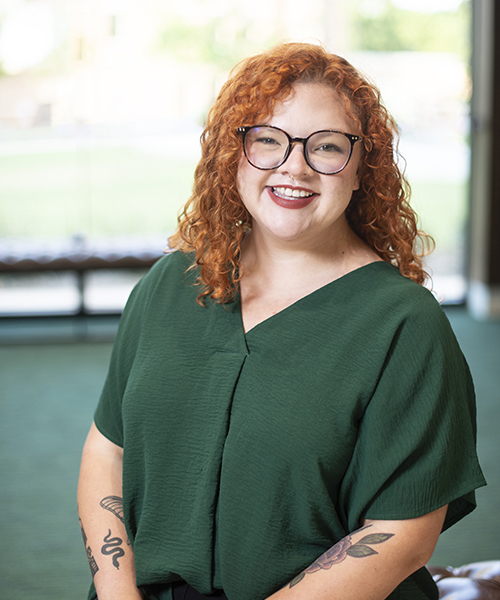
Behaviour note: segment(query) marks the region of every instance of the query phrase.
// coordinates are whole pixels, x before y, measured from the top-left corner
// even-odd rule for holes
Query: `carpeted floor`
[[[0,347],[0,512],[0,598],[16,600],[60,600],[85,599],[89,581],[89,571],[82,543],[76,509],[76,489],[81,448],[92,419],[93,409],[105,376],[111,345],[99,343],[70,344]]]
[[[76,513],[76,490],[80,453],[106,371],[111,349],[110,342],[73,342],[41,343],[47,334],[31,336],[37,343],[16,343],[14,327],[9,324],[7,338],[10,343],[0,347],[0,599],[13,600],[80,600],[85,598],[90,577]],[[489,486],[478,491],[479,509],[442,536],[431,563],[459,565],[470,561],[500,558],[500,472],[499,465],[500,437],[498,433],[500,418],[500,323],[476,323],[462,309],[450,308],[448,313],[475,378],[478,400],[479,455]],[[23,330],[24,341],[30,339]]]

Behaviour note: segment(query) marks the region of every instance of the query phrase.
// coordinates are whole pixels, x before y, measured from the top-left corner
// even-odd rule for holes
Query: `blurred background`
[[[500,418],[500,169],[500,4],[493,0],[153,0],[0,0],[0,598],[12,600],[78,600],[86,597],[90,576],[76,512],[76,488],[81,451],[103,383],[121,310],[133,285],[162,254],[179,212],[190,193],[205,115],[232,66],[241,58],[284,40],[315,41],[346,57],[381,89],[385,103],[401,127],[401,160],[413,189],[413,203],[421,218],[420,226],[434,236],[438,248],[427,260],[435,294],[442,302],[473,373],[478,401],[478,453],[489,486],[478,491],[478,510],[441,536],[431,564],[459,566],[470,561],[500,559],[500,488],[498,423]]]
[[[129,292],[142,271],[112,270],[121,256],[158,256],[176,225],[177,213],[190,195],[193,170],[199,155],[199,138],[205,116],[230,68],[240,59],[284,39],[316,41],[345,56],[381,88],[384,101],[401,126],[401,150],[413,190],[413,203],[421,216],[421,226],[435,237],[438,248],[428,262],[437,296],[448,302],[462,302],[465,296],[465,236],[468,208],[470,67],[472,2],[456,0],[356,0],[349,2],[330,0],[212,0],[142,0],[0,0],[0,256],[14,264],[9,273],[0,273],[0,314],[73,313],[81,310],[80,288],[86,313],[120,311]],[[82,253],[105,256],[107,261],[95,269],[82,268]],[[49,260],[74,255],[80,275]],[[30,273],[20,259],[32,259]]]

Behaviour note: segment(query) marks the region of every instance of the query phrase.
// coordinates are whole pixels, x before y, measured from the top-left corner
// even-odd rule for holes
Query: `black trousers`
[[[202,600],[206,599],[211,600],[228,600],[223,591],[219,591],[209,596],[201,594],[185,582],[178,582],[173,585],[173,600]],[[156,594],[159,590],[155,593],[154,588],[156,586],[151,586],[151,595],[148,594],[148,598],[152,597],[157,598]],[[94,600],[98,600],[97,596]]]
[[[202,600],[206,599],[213,600],[227,600],[227,596],[225,595],[223,591],[219,591],[209,596],[201,594],[193,588],[184,582],[180,582],[173,585],[173,600]]]

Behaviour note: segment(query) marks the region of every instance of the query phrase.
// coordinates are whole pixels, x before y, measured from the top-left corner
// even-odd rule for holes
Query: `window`
[[[462,300],[465,290],[464,265],[465,232],[467,219],[469,60],[470,2],[457,0],[357,0],[349,4],[341,0],[258,0],[250,4],[242,0],[164,2],[159,0],[104,0],[100,2],[74,0],[0,2],[0,256],[26,252],[45,254],[66,248],[72,252],[84,243],[86,249],[141,248],[141,252],[161,253],[169,235],[175,228],[178,211],[189,197],[203,119],[229,69],[243,56],[283,39],[320,40],[331,50],[344,55],[380,86],[386,104],[401,125],[401,152],[408,162],[407,173],[414,190],[414,204],[422,218],[422,226],[436,238],[437,250],[428,260],[438,298],[453,302]],[[49,272],[43,277],[0,275],[0,313],[78,311],[77,278]],[[108,276],[88,274],[86,305],[93,311],[121,309],[126,292],[140,274]],[[42,307],[39,294],[31,307],[25,289],[31,284],[45,289],[46,304]],[[121,291],[113,301],[109,289],[119,284]]]

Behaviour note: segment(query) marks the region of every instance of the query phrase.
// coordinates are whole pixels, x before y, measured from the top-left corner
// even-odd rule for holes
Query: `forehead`
[[[277,103],[268,124],[279,127],[296,136],[305,136],[314,131],[325,129],[332,129],[352,133],[358,133],[358,128],[354,120],[350,118],[346,110],[345,102],[336,90],[327,84],[319,83],[295,83],[292,88],[290,95],[283,101]]]

